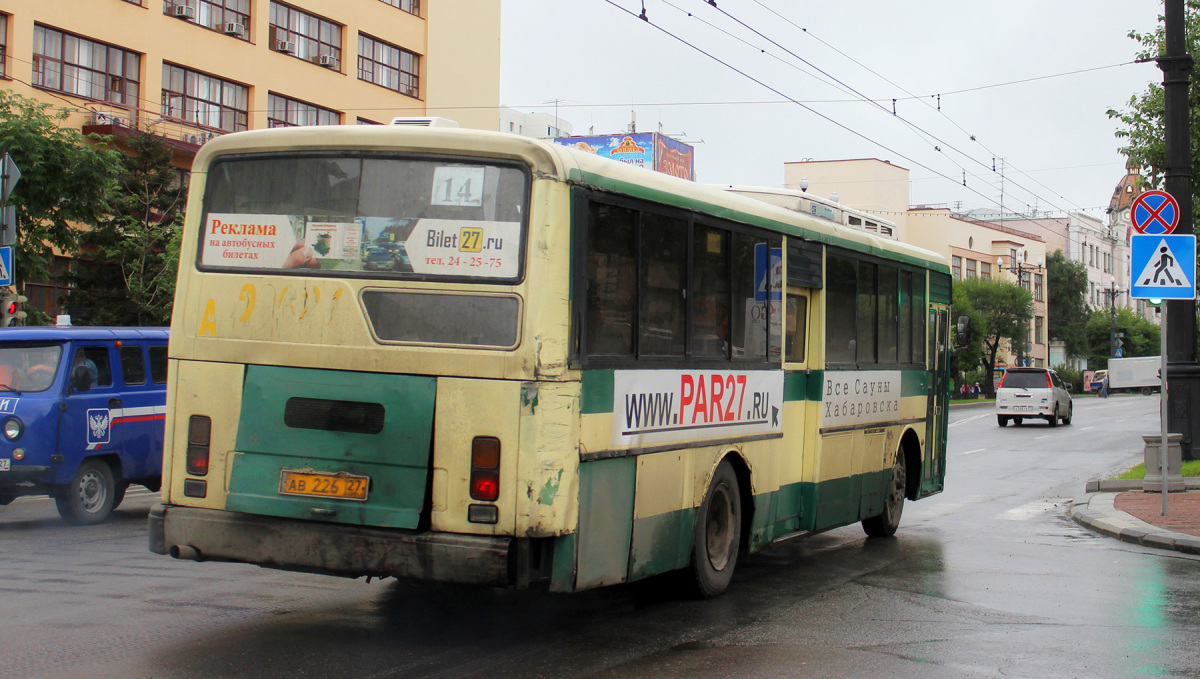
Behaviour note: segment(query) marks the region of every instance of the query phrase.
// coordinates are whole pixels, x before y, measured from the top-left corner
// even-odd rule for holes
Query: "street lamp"
[[[1109,296],[1110,316],[1110,358],[1118,357],[1123,344],[1123,333],[1117,333],[1115,321],[1116,313],[1116,308],[1115,301],[1118,294],[1122,294],[1126,292],[1125,290],[1118,290],[1115,283],[1115,278],[1110,277],[1110,288],[1104,291]]]
[[[1009,271],[1017,275],[1018,285],[1028,289],[1027,276],[1029,272],[1042,270],[1045,265],[1044,257],[1039,257],[1036,263],[1026,263],[1026,254],[1024,250],[1018,250],[1010,260],[1010,266],[1005,266],[1003,256],[997,257],[996,261],[998,268]],[[1022,367],[1026,361],[1024,356],[1028,333],[1027,326],[1025,336],[1017,341],[1016,355],[1018,367]]]

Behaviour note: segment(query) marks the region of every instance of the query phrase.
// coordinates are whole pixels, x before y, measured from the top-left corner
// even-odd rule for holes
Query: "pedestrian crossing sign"
[[[1133,276],[1130,292],[1131,298],[1152,299],[1196,299],[1196,237],[1190,234],[1154,235],[1139,235],[1131,237],[1131,272]]]

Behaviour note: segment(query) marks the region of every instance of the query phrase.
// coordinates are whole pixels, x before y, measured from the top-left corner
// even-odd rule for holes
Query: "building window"
[[[420,15],[420,0],[381,0],[385,3],[409,13],[418,16]]]
[[[1035,316],[1034,341],[1037,344],[1043,344],[1044,342],[1043,334],[1044,326],[1044,319],[1040,316]]]
[[[962,258],[958,256],[952,256],[952,272],[953,278],[957,280],[962,278]]]
[[[358,74],[359,79],[393,90],[414,98],[418,98],[419,86],[418,72],[419,66],[419,55],[382,41],[360,34],[359,39]]]
[[[1034,274],[1034,299],[1037,301],[1043,301],[1043,274]]]
[[[7,77],[7,43],[8,15],[0,14],[0,77]]]
[[[966,261],[966,276],[968,279],[975,278],[977,275],[976,268],[977,264],[976,260],[970,259],[968,258]]]
[[[358,117],[356,121],[358,125],[381,125],[381,123],[364,118]]]
[[[341,113],[278,95],[270,92],[268,99],[268,127],[279,127],[321,125],[339,125],[341,121]]]
[[[251,0],[193,0],[197,11],[196,23],[211,29],[223,32],[243,40],[249,40],[249,25]],[[240,34],[234,31],[227,31],[226,26],[233,23],[241,27]]]
[[[271,30],[272,50],[276,47],[275,43],[282,42],[294,43],[296,49],[293,53],[296,57],[334,68],[340,68],[342,49],[342,26],[277,2],[271,2]]]
[[[985,261],[980,263],[980,274],[981,278],[986,279],[992,279],[992,266],[990,262]]]
[[[207,74],[164,63],[162,82],[162,114],[167,117],[227,131],[240,131],[248,129],[248,87]]]
[[[34,30],[33,69],[32,85],[97,101],[104,101],[137,108],[139,100],[140,72],[140,54],[35,24]]]

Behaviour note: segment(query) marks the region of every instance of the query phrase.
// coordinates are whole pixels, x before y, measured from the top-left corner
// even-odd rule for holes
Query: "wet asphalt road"
[[[251,566],[177,561],[146,552],[146,512],[157,496],[134,489],[112,522],[88,529],[62,525],[49,499],[24,498],[0,510],[0,677],[194,678],[391,677],[1075,677],[1200,676],[1200,558],[1142,548],[1091,534],[1067,518],[1067,500],[1082,495],[1085,482],[1141,460],[1141,433],[1157,430],[1157,398],[1077,398],[1074,425],[1052,429],[1041,422],[999,429],[989,408],[952,413],[947,492],[907,506],[898,538],[867,542],[856,525],[764,552],[741,564],[729,593],[708,603],[681,599],[666,579],[570,595],[340,579],[272,571]]]

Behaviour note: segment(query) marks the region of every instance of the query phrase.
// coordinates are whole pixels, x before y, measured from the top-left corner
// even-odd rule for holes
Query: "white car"
[[[1025,417],[1045,419],[1051,427],[1061,424],[1070,425],[1073,414],[1073,405],[1069,387],[1054,370],[1042,368],[1011,368],[1006,371],[996,391],[996,410],[999,427],[1005,427],[1011,419],[1019,426]]]

